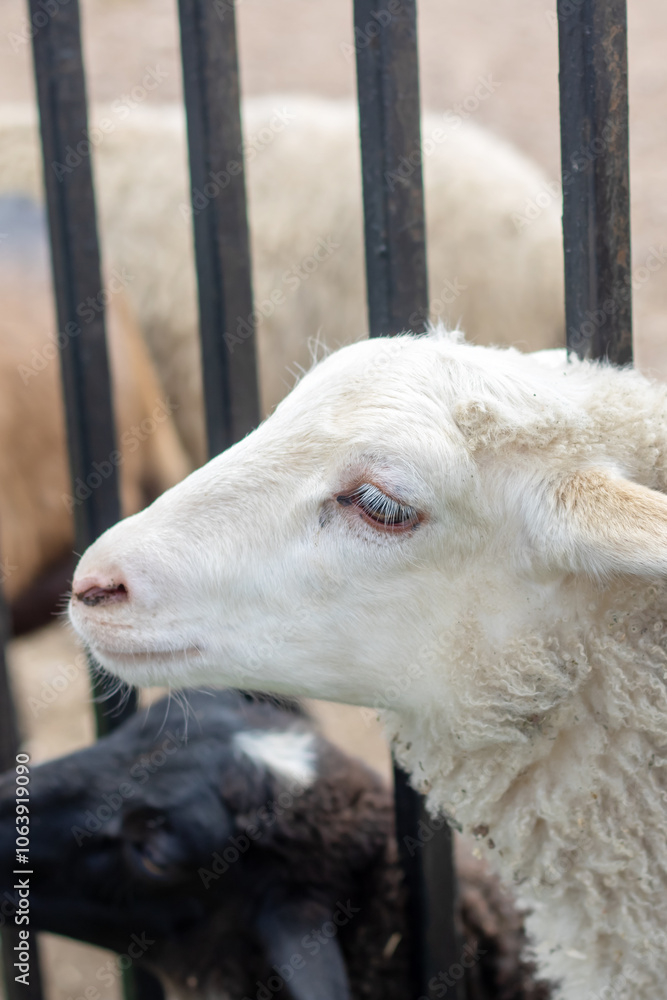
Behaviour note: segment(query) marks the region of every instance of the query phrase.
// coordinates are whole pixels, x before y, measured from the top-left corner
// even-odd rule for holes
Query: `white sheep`
[[[431,337],[367,341],[343,348],[314,368],[256,431],[157,500],[149,509],[115,526],[85,553],[74,579],[70,618],[103,666],[135,684],[226,684],[382,707],[399,758],[428,796],[432,811],[446,811],[535,910],[528,924],[545,978],[560,981],[563,1000],[657,1000],[667,978],[667,843],[665,809],[667,790],[667,592],[667,388],[632,371],[591,363],[544,362],[544,356],[470,345],[437,330]]]
[[[258,355],[263,413],[267,414],[291,386],[298,368],[310,364],[309,338],[315,334],[332,348],[362,338],[367,328],[362,241],[361,173],[356,109],[351,103],[301,97],[247,99],[243,108],[255,305],[258,321]],[[497,137],[450,112],[424,115],[422,128],[431,310],[453,326],[460,321],[470,339],[535,349],[564,343],[562,242],[559,193],[548,194],[544,176],[530,161]],[[112,106],[92,109],[91,123],[102,236],[108,264],[126,267],[135,278],[128,290],[170,398],[177,402],[176,419],[190,454],[200,462],[205,459],[194,269],[183,108],[167,105],[119,111]],[[40,192],[40,178],[35,111],[25,104],[0,106],[0,191]],[[196,196],[197,211],[205,211],[224,177]],[[75,172],[86,142],[55,170]],[[236,318],[229,336],[242,336],[249,317]]]

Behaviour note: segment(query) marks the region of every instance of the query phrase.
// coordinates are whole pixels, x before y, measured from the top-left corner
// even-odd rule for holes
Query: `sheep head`
[[[656,432],[639,439],[627,428],[626,409],[646,428],[659,391],[633,372],[545,358],[461,343],[457,337],[436,331],[430,337],[367,341],[344,348],[316,366],[257,430],[159,498],[150,508],[113,526],[82,556],[73,584],[70,619],[103,667],[135,684],[210,684],[242,686],[416,712],[431,700],[458,727],[465,717],[473,676],[487,711],[518,725],[564,702],[571,680],[553,646],[555,622],[579,628],[592,590],[602,596],[609,580],[630,575],[656,579],[667,571],[667,498],[658,490]],[[528,671],[509,688],[494,675],[499,656],[511,657],[528,636],[554,664],[538,681]],[[520,684],[530,688],[524,711]]]
[[[156,703],[92,746],[32,769],[30,777],[31,849],[36,875],[31,879],[30,926],[112,949],[125,957],[157,970],[169,983],[174,996],[255,996],[257,980],[266,982],[279,971],[288,984],[280,995],[293,999],[350,1000],[345,957],[351,955],[350,971],[358,975],[357,952],[372,948],[375,912],[366,902],[386,874],[386,887],[392,886],[391,798],[378,777],[322,740],[298,705],[275,706],[267,700],[234,692],[186,692],[188,711],[173,701]],[[13,862],[16,843],[16,774],[0,775],[0,920],[12,919],[19,902]],[[403,957],[377,961],[365,981],[403,973]],[[403,931],[402,894],[399,888],[392,895],[400,911],[376,930],[384,942],[388,926]],[[324,925],[324,946],[313,936]]]

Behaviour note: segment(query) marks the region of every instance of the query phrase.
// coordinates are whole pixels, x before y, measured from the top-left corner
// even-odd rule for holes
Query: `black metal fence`
[[[558,0],[567,341],[578,354],[625,363],[632,359],[629,209],[626,21],[624,0]],[[212,456],[239,439],[257,423],[259,414],[254,335],[250,326],[241,348],[229,353],[223,335],[242,317],[252,316],[250,261],[241,142],[238,71],[233,4],[225,4],[225,18],[218,17],[214,0],[179,0],[184,81],[192,189],[203,188],[209,176],[235,162],[239,166],[207,211],[193,213],[208,444]],[[80,329],[61,352],[71,476],[85,480],[94,462],[103,462],[115,449],[103,309],[84,324],[76,307],[102,289],[93,185],[89,158],[84,158],[79,169],[57,180],[47,164],[64,161],[68,145],[75,147],[88,124],[77,0],[71,0],[46,17],[38,0],[29,0],[33,23],[42,25],[33,38],[58,330]],[[354,0],[358,87],[362,159],[370,336],[391,335],[406,329],[423,331],[429,313],[421,162],[416,0]],[[414,996],[429,996],[428,979],[455,966],[458,953],[454,921],[455,887],[449,829],[438,831],[419,852],[404,851],[414,943],[412,961]],[[120,517],[116,468],[76,509],[76,547],[80,552]],[[2,650],[10,635],[6,609],[0,604],[0,769],[13,767],[19,738]],[[401,846],[416,833],[424,808],[400,771],[396,773],[397,827]],[[15,931],[5,927],[2,936],[7,997],[39,1000],[42,994],[38,961],[33,966],[30,988],[15,983],[12,971]],[[134,710],[135,694],[121,691],[97,713],[100,734]],[[143,998],[159,995],[147,976],[125,982],[128,994]],[[400,175],[398,168],[406,157],[415,169]],[[466,996],[465,980],[454,985],[459,1000]]]

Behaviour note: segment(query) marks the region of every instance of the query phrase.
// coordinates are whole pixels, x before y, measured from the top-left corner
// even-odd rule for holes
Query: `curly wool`
[[[399,760],[428,795],[431,810],[446,813],[460,830],[478,836],[480,850],[533,910],[526,926],[537,942],[540,972],[553,981],[567,981],[561,996],[576,1000],[656,998],[663,988],[667,912],[665,802],[667,783],[667,588],[629,578],[619,583],[577,582],[580,624],[555,621],[551,632],[515,634],[492,662],[479,642],[477,622],[461,625],[461,646],[447,651],[465,677],[457,702],[465,709],[465,731],[443,733],[441,705],[425,706],[419,716],[384,714]],[[545,448],[552,460],[570,465],[594,459],[601,435],[623,471],[650,488],[666,491],[667,387],[649,383],[636,372],[574,362],[567,374],[587,394],[585,414],[555,413],[552,398],[545,404],[543,421],[529,410],[526,422],[501,420],[492,403],[466,408],[463,421],[472,449]]]

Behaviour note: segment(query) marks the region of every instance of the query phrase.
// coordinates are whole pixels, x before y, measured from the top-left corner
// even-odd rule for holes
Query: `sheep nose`
[[[73,592],[76,599],[86,605],[91,606],[123,602],[128,599],[128,590],[124,582],[104,580],[97,578],[88,577],[79,581],[73,580]]]

